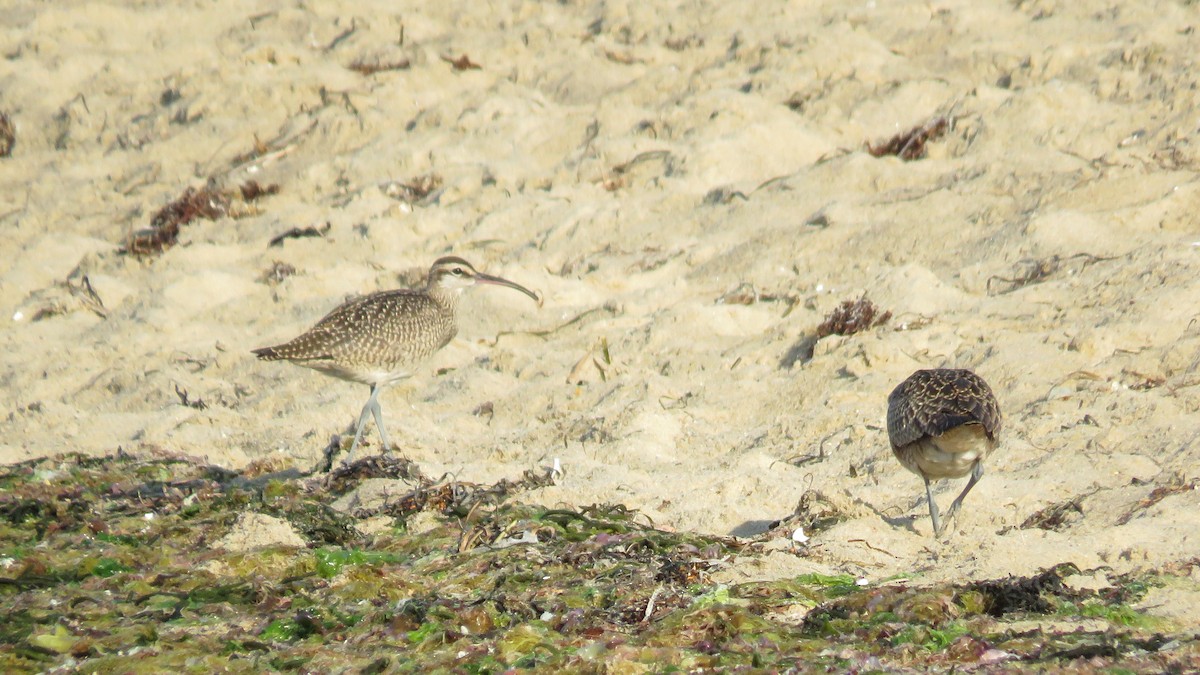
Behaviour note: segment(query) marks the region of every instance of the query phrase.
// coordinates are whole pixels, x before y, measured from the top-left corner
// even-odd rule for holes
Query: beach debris
[[[412,178],[406,182],[392,181],[384,183],[380,186],[382,190],[387,196],[412,205],[414,204],[423,205],[440,195],[439,189],[443,186],[443,178],[435,173],[429,173]]]
[[[867,142],[866,147],[868,152],[874,157],[880,157],[894,155],[905,161],[911,161],[923,158],[926,153],[926,144],[941,137],[950,126],[950,120],[942,115],[931,119],[923,125],[919,125],[903,133],[897,134],[887,141],[878,145]]]
[[[0,111],[0,157],[10,157],[16,140],[15,130],[8,114]]]
[[[601,381],[608,381],[609,376],[614,372],[613,362],[606,337],[601,337],[596,346],[591,349],[578,361],[573,366],[566,379],[567,384],[582,385],[592,380],[590,375],[593,370],[599,375]]]
[[[809,334],[803,336],[787,350],[781,358],[779,364],[779,368],[785,370],[790,370],[797,362],[802,363],[806,363],[812,359],[815,351],[815,346],[818,340],[815,335]]]
[[[825,531],[839,522],[849,519],[850,515],[840,506],[820,491],[806,488],[791,514],[767,524],[767,529],[753,538],[754,541],[765,542],[785,537],[793,543],[807,543],[812,535]]]
[[[275,183],[264,187],[252,179],[235,190],[224,190],[209,186],[198,189],[189,186],[180,197],[160,209],[151,220],[150,228],[137,231],[128,237],[120,253],[144,256],[162,252],[176,244],[181,227],[199,218],[214,220],[227,215],[237,218],[258,213],[250,204],[263,196],[277,193],[280,188]]]
[[[1055,606],[1050,600],[1056,597],[1071,598],[1076,594],[1063,584],[1064,578],[1081,573],[1078,567],[1070,563],[1063,563],[1029,577],[1009,577],[1004,579],[988,580],[967,584],[966,589],[979,593],[981,597],[970,601],[973,606],[978,599],[980,612],[997,618],[1016,612],[1047,614],[1055,611]]]
[[[643,63],[644,59],[634,56],[630,51],[618,51],[610,49],[604,49],[605,57],[614,62],[624,65],[631,65],[637,63]]]
[[[716,300],[716,304],[737,305],[752,305],[757,303],[782,302],[787,304],[787,308],[782,316],[786,317],[800,300],[799,296],[789,293],[776,293],[760,291],[748,282],[742,282],[738,286],[724,294]]]
[[[492,486],[444,478],[436,483],[421,474],[414,463],[409,470],[398,478],[418,484],[415,488],[399,498],[377,507],[359,508],[352,512],[353,518],[360,519],[387,516],[402,521],[411,515],[423,511],[432,511],[446,515],[452,514],[465,518],[478,509],[500,504],[511,495],[553,485],[555,478],[552,468],[538,472],[528,470],[517,480],[502,479]],[[372,461],[371,469],[382,460],[404,463],[409,460],[395,460],[386,456],[375,456],[356,461],[348,467],[341,467],[330,474],[326,484],[332,489],[336,485],[338,491],[346,491],[368,477],[380,477],[374,471],[369,475],[355,467],[363,462]],[[504,536],[504,532],[495,532],[487,539],[489,543]],[[354,478],[347,478],[347,474],[352,474]]]
[[[818,339],[834,334],[848,336],[886,323],[893,314],[889,311],[880,312],[879,308],[864,295],[857,300],[844,300],[840,306],[833,310],[816,329],[816,335]]]
[[[828,228],[831,224],[831,222],[826,209],[822,208],[808,217],[804,224],[807,226],[822,229]]]
[[[464,54],[457,58],[443,55],[440,59],[452,65],[454,71],[477,70],[481,69],[480,65],[471,61],[468,55]]]
[[[660,161],[663,165],[662,174],[668,173],[671,163],[675,161],[670,152],[666,150],[651,150],[642,152],[626,162],[614,166],[596,181],[606,191],[612,192],[628,186],[634,169],[649,162]]]
[[[205,188],[198,190],[189,186],[181,196],[161,209],[152,219],[150,229],[136,232],[129,238],[122,252],[131,253],[138,256],[161,252],[175,245],[181,226],[186,224],[197,218],[215,219],[223,215],[228,207],[228,197]]]
[[[411,62],[409,59],[405,58],[397,61],[387,61],[377,60],[369,62],[362,59],[357,59],[346,67],[350,70],[366,76],[372,75],[381,72],[401,70],[406,70],[410,68]]]
[[[254,141],[251,150],[237,155],[230,160],[230,166],[236,170],[251,162],[260,162],[254,166],[248,167],[247,171],[255,171],[272,159],[277,159],[287,154],[298,144],[301,139],[314,131],[317,127],[319,121],[315,115],[315,110],[310,110],[307,115],[310,119],[309,124],[301,126],[299,119],[293,118],[284,123],[279,133],[273,139],[266,141],[261,140],[256,133],[253,137]],[[319,90],[323,105],[329,105],[329,92],[322,86]],[[342,102],[347,103],[349,98],[343,93]]]
[[[59,302],[53,302],[39,308],[30,318],[31,322],[37,322],[68,313],[68,309],[65,305]]]
[[[695,558],[686,559],[681,557],[667,558],[662,561],[655,576],[656,581],[668,583],[675,585],[685,586],[704,582],[705,574],[710,568],[719,566],[717,561]],[[648,602],[647,613],[643,616],[648,616],[653,613],[653,609]]]
[[[686,252],[682,249],[665,249],[655,246],[647,246],[642,249],[640,257],[627,267],[627,271],[643,273],[654,271],[662,267],[672,260],[681,256]]]
[[[613,176],[611,177],[606,175],[598,181],[603,189],[608,192],[614,192],[626,186],[626,179],[622,176]]]
[[[592,353],[590,351],[574,364],[566,379],[567,384],[582,385],[591,379],[587,374],[594,366],[599,371],[599,367],[595,365]]]
[[[729,304],[750,305],[754,304],[760,300],[760,295],[753,285],[747,282],[743,282],[733,289],[724,294],[716,300],[716,304]]]
[[[31,322],[36,322],[72,312],[78,309],[87,309],[101,318],[107,318],[108,312],[101,298],[92,285],[87,275],[82,273],[82,262],[64,280],[34,292],[24,304],[23,309],[14,313],[13,320],[19,321],[28,317]]]
[[[309,226],[302,228],[298,227],[294,227],[272,238],[269,242],[268,247],[276,247],[281,246],[284,241],[288,239],[315,237],[324,237],[330,230],[332,226],[330,222],[326,221],[321,227]]]
[[[663,587],[660,586],[654,590],[647,602],[646,609],[643,615],[642,622],[644,623],[648,621],[653,614],[656,601],[663,591]]]
[[[922,315],[905,314],[897,318],[893,330],[897,332],[916,330],[925,327],[933,322],[934,317]]]
[[[825,449],[827,443],[837,437],[845,434],[853,427],[844,427],[827,435],[820,441],[817,448],[817,452],[791,456],[786,461],[787,463],[797,467],[802,467],[808,465],[822,462],[829,458],[829,454]],[[842,443],[849,442],[849,438],[843,438]],[[851,472],[855,471],[853,465],[850,466]]]
[[[277,194],[280,190],[279,184],[270,184],[264,187],[254,179],[240,185],[238,189],[244,202],[252,202],[264,196]]]
[[[423,485],[433,484],[433,480],[426,476],[415,462],[406,458],[389,455],[377,455],[363,458],[350,464],[343,464],[334,469],[330,467],[317,468],[322,477],[308,485],[306,489],[312,492],[321,492],[339,496],[346,494],[368,479],[383,479],[396,480]],[[332,453],[337,454],[341,439],[335,435],[330,442],[335,448]]]
[[[1156,375],[1151,375],[1130,369],[1124,369],[1121,374],[1131,378],[1135,381],[1127,385],[1129,389],[1136,391],[1146,391],[1154,389],[1165,384],[1166,378]]]
[[[83,273],[78,283],[72,282],[72,276],[65,281],[70,292],[79,299],[86,308],[102,318],[107,318],[107,311],[102,300],[91,284],[89,276]]]
[[[324,51],[331,51],[339,46],[343,42],[352,36],[358,30],[357,21],[351,17],[350,26],[336,36],[325,46]]]
[[[628,173],[634,168],[643,163],[657,161],[669,162],[672,158],[671,152],[664,150],[651,150],[642,152],[627,162],[617,165],[612,168],[613,172],[619,175],[623,175]]]
[[[706,44],[704,37],[695,33],[691,33],[686,35],[669,37],[665,39],[663,45],[668,49],[672,51],[679,52],[694,48],[702,47]]]
[[[478,417],[488,417],[489,425],[494,417],[494,403],[491,401],[486,401],[476,406],[472,411],[472,415]]]
[[[828,458],[822,443],[822,446],[818,448],[818,452],[801,456],[799,455],[790,458],[786,461],[796,467],[802,467],[809,464],[813,464],[822,462]]]
[[[701,202],[707,206],[723,205],[731,203],[734,199],[739,198],[747,202],[749,198],[743,191],[726,186],[722,186],[711,189],[707,192]]]
[[[696,396],[693,392],[688,391],[681,396],[660,396],[658,400],[660,407],[664,410],[683,410],[687,408],[689,404]]]
[[[1186,480],[1182,474],[1174,473],[1168,480],[1166,484],[1158,486],[1151,491],[1148,496],[1139,501],[1136,505],[1116,521],[1116,525],[1125,525],[1140,512],[1172,495],[1200,489],[1200,479]]]
[[[160,93],[159,104],[164,107],[168,107],[172,105],[176,102],[182,99],[182,92],[177,87],[169,86]]]
[[[295,266],[277,260],[272,262],[272,266],[263,272],[259,277],[259,281],[269,286],[276,286],[281,283],[285,279],[298,273]]]
[[[1025,286],[1042,282],[1063,269],[1069,274],[1077,274],[1092,264],[1099,262],[1114,260],[1114,257],[1101,257],[1086,253],[1080,253],[1065,257],[1054,255],[1039,259],[1023,259],[1018,261],[1011,277],[993,276],[988,279],[986,286],[988,293],[992,295],[1008,294]],[[994,281],[1009,285],[1002,287],[998,284],[995,290],[992,285]]]
[[[180,399],[181,405],[195,409],[202,410],[209,407],[202,398],[191,399],[186,389],[182,389],[178,384],[174,384],[174,390],[176,394]]]
[[[1079,495],[1072,498],[1052,504],[1038,511],[1029,517],[1019,525],[1017,529],[1039,529],[1051,531],[1062,531],[1084,514],[1082,502],[1086,495]]]

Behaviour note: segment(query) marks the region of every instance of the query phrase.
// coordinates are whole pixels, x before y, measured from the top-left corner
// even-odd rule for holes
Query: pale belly
[[[321,361],[323,362],[311,362],[302,364],[340,379],[374,386],[378,385],[385,386],[407,378],[411,376],[412,370],[407,368],[392,370],[380,368],[353,368],[335,363]]]
[[[904,466],[911,471],[932,480],[962,477],[971,472],[976,463],[985,459],[995,447],[994,441],[988,439],[981,426],[976,423],[957,427],[937,437],[927,437],[893,451]]]

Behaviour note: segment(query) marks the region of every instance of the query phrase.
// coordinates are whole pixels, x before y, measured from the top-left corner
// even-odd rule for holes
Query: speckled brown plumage
[[[931,481],[970,475],[971,479],[946,514],[948,521],[955,516],[967,494],[983,475],[983,462],[996,447],[1002,419],[999,406],[991,389],[984,380],[970,370],[956,369],[918,370],[893,390],[888,399],[887,427],[893,452],[904,467],[922,477],[925,482],[935,537],[940,535],[943,529],[930,487]]]
[[[335,309],[308,331],[287,343],[253,351],[262,360],[283,360],[322,371],[338,378],[370,385],[390,383],[411,375],[412,369],[448,343],[457,333],[456,317],[457,293],[434,288],[422,290],[396,290],[377,293],[352,300]]]
[[[383,424],[378,395],[382,387],[411,375],[414,369],[448,343],[457,333],[457,305],[462,290],[477,283],[507,286],[538,300],[534,293],[515,283],[479,272],[463,259],[450,256],[439,259],[431,266],[425,288],[417,290],[395,290],[380,292],[346,302],[331,312],[308,331],[285,344],[252,350],[261,360],[284,360],[320,371],[338,378],[370,385],[373,390],[359,417],[353,444],[347,461],[354,456],[367,416],[373,415],[385,448],[391,445]]]

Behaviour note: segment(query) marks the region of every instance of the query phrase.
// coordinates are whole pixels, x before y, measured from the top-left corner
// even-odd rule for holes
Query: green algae
[[[1076,609],[1078,616],[1100,618],[1115,626],[1120,627],[1150,629],[1157,627],[1161,622],[1127,605],[1122,604],[1110,605],[1095,601],[1087,601]]]
[[[703,669],[878,671],[981,668],[1009,671],[1107,670],[1140,673],[1200,668],[1198,639],[1132,608],[1151,589],[1188,577],[1190,567],[1131,575],[1100,591],[1071,590],[1062,579],[1079,570],[1065,564],[1030,577],[931,586],[895,579],[860,587],[852,575],[806,575],[774,581],[719,585],[708,578],[729,559],[767,555],[757,544],[743,540],[660,530],[620,504],[554,510],[519,502],[520,492],[547,484],[542,474],[490,485],[433,482],[404,461],[377,457],[318,478],[293,472],[245,476],[178,458],[137,458],[122,454],[103,458],[65,456],[0,468],[0,672],[61,669],[94,672],[330,671],[495,673],[515,668],[549,672],[679,672]],[[215,546],[248,510],[286,519],[309,546],[305,549],[279,547],[233,552]],[[412,491],[383,507],[344,513],[331,505],[364,479],[381,477],[406,482]],[[389,515],[396,523],[367,535],[357,528],[365,518]],[[429,513],[418,533],[406,526],[412,514]],[[1049,622],[1031,630],[1030,619]]]
[[[393,563],[401,561],[401,556],[385,552],[380,552],[351,549],[322,548],[313,552],[316,563],[316,573],[320,576],[327,579],[335,577],[348,566],[371,564]]]

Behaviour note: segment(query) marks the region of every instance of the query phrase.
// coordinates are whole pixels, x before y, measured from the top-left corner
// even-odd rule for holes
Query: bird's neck
[[[432,286],[427,288],[427,295],[439,305],[451,311],[456,311],[463,289],[449,289],[438,286]]]

